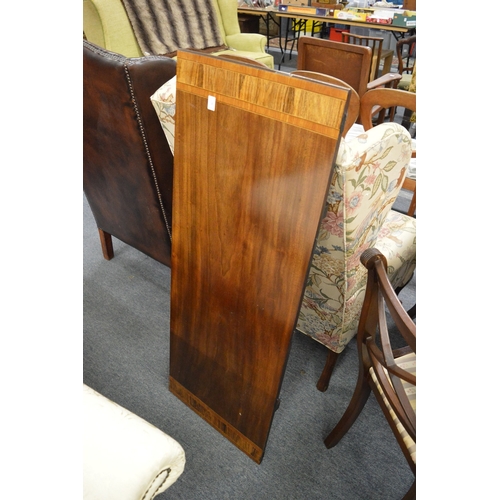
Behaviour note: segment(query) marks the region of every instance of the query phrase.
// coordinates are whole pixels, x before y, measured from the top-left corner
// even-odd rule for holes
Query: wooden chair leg
[[[369,373],[367,372],[362,375],[360,374],[353,396],[344,414],[337,424],[325,439],[324,442],[325,446],[329,449],[336,445],[347,432],[359,416],[367,401],[371,391],[371,389],[368,381]]]
[[[326,362],[317,384],[317,389],[322,392],[325,392],[328,388],[331,376],[335,365],[340,354],[330,350],[329,350]]]
[[[99,229],[99,234],[103,255],[106,260],[111,260],[114,256],[114,254],[112,242],[112,238],[110,234],[106,232],[101,229]]]
[[[409,206],[407,213],[408,216],[412,217],[415,215],[416,207],[416,187],[415,190],[413,194],[412,199]]]

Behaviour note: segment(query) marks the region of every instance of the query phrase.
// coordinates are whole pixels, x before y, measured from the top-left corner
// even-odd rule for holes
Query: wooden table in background
[[[281,23],[276,18],[278,10],[262,8],[238,7],[238,14],[257,16],[264,21],[266,28],[266,34],[267,42],[266,46],[269,50],[269,44],[271,39],[278,38],[279,40],[279,46],[283,54],[283,48],[281,44]],[[278,28],[278,35],[271,35],[271,23],[274,23]]]
[[[312,36],[314,36],[315,28],[324,23],[336,24],[369,29],[377,29],[391,32],[397,38],[408,33],[413,33],[417,27],[402,27],[389,24],[380,24],[346,20],[334,18],[329,16],[320,16],[290,13],[277,11],[277,17],[287,19],[285,28],[286,36],[284,47],[282,50],[282,56],[279,67],[284,59],[288,45],[291,41],[290,57],[295,43],[303,30],[307,21],[312,21],[313,25]],[[296,25],[297,36],[288,40],[288,34],[290,30],[290,22],[292,22],[292,26]]]
[[[279,45],[282,55],[279,65],[280,67],[284,59],[289,44],[291,43],[290,56],[297,40],[302,32],[305,32],[306,24],[308,21],[312,21],[312,30],[311,34],[313,37],[317,29],[325,23],[342,25],[370,29],[377,29],[391,32],[397,38],[416,31],[416,26],[412,27],[402,27],[389,24],[380,24],[346,20],[334,18],[330,16],[319,16],[284,12],[276,9],[238,7],[238,13],[248,15],[260,16],[264,21],[266,25],[267,35],[267,46],[268,50],[270,40],[277,37],[270,34],[270,23],[277,21],[273,18],[286,19],[285,30],[285,41],[283,46],[282,38],[281,23],[280,21],[280,27]],[[295,35],[289,38],[289,32],[294,31]]]
[[[176,129],[171,274],[170,391],[257,463],[262,460],[278,398],[292,337],[302,298],[316,236],[325,203],[344,120],[348,90],[190,51],[179,51],[177,63]]]

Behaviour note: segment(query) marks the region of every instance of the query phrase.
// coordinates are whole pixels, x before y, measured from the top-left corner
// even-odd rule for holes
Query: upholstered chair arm
[[[395,73],[387,73],[372,81],[367,84],[367,90],[371,90],[377,88],[383,87],[387,87],[396,88],[398,83],[402,79],[402,75]]]
[[[184,450],[178,442],[167,434],[135,414],[87,386],[83,384],[83,498],[87,500],[95,499],[118,500],[151,500],[172,485],[184,471],[186,459]]]
[[[238,34],[226,35],[226,44],[231,48],[236,50],[254,52],[265,52],[266,38],[265,36],[260,34],[254,33],[236,33]]]

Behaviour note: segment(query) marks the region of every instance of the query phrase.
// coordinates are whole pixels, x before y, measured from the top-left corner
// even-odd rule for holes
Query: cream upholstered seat
[[[171,486],[185,470],[185,452],[178,442],[151,424],[105,397],[84,384],[83,389],[84,434],[83,447],[83,500],[150,500]]]
[[[141,57],[145,55],[139,45],[126,11],[121,0],[83,0],[83,30],[87,40],[110,51],[129,57]],[[229,50],[222,50],[213,54],[216,55],[223,54],[229,52],[260,61],[270,68],[274,70],[274,57],[265,51],[266,36],[255,33],[241,33],[239,26],[237,14],[237,2],[233,0],[212,0],[217,17],[221,35]]]
[[[348,141],[341,141],[328,197],[326,215],[322,221],[316,242],[296,329],[329,348],[326,365],[318,382],[318,390],[326,390],[336,360],[356,333],[366,286],[366,269],[360,264],[360,257],[364,250],[375,246],[387,257],[390,281],[395,288],[402,288],[411,278],[416,266],[416,219],[390,210],[402,186],[412,154],[411,138],[407,130],[395,123],[384,123],[373,128]]]
[[[357,334],[357,341],[359,362],[358,379],[352,398],[342,417],[324,441],[327,448],[332,448],[342,439],[360,414],[372,391],[412,471],[416,476],[416,326],[404,309],[389,281],[387,272],[388,264],[383,254],[376,248],[371,248],[362,253],[361,260],[363,265],[368,271],[366,291]],[[414,499],[416,495],[416,479],[403,499]],[[393,348],[396,342],[399,347]]]

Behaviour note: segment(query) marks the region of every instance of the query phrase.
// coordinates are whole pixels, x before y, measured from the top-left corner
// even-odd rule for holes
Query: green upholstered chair
[[[121,0],[83,0],[83,30],[87,40],[110,51],[118,53],[128,57],[142,57],[143,55],[135,36],[133,29]],[[213,1],[223,39],[229,50],[223,50],[213,54],[217,55],[231,53],[262,62],[270,68],[274,70],[274,57],[265,52],[266,36],[255,33],[241,33],[238,21],[236,0],[210,0]]]

